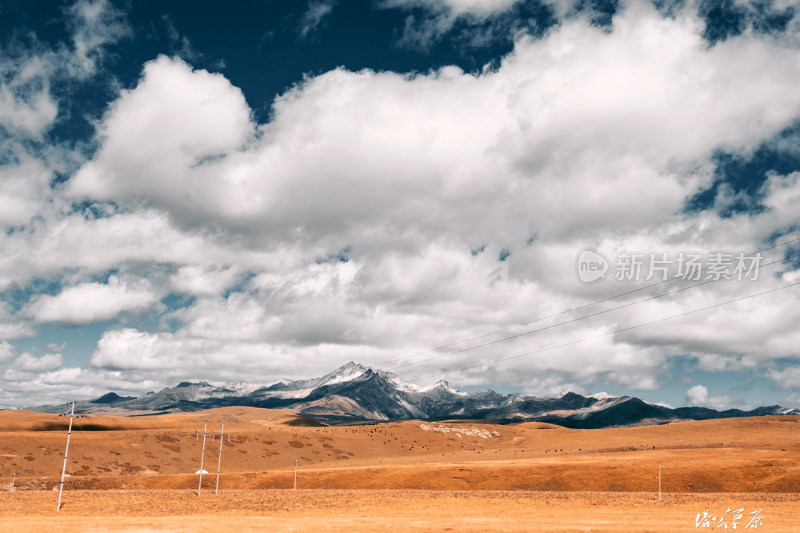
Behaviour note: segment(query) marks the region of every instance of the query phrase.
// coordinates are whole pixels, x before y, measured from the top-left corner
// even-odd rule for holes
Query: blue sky
[[[725,408],[777,404],[800,407],[800,309],[797,290],[800,211],[800,7],[795,0],[671,2],[463,0],[352,0],[193,2],[82,0],[71,2],[0,1],[0,400],[4,408],[96,397],[108,391],[136,395],[187,380],[266,382],[319,375],[349,361],[390,369],[411,382],[446,378],[457,388],[552,394],[565,390],[635,395],[652,402]],[[667,256],[674,276],[680,254],[746,254],[778,244],[764,254],[759,277],[710,283],[661,298],[637,301],[687,284],[683,281],[624,295],[653,281],[614,278],[620,255]],[[575,268],[583,250],[595,250],[611,263],[607,278],[584,284]],[[543,327],[553,327],[479,348],[475,345]],[[493,335],[420,355],[428,350],[503,330]]]

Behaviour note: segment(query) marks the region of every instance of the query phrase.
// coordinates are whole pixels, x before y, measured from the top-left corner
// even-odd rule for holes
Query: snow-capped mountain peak
[[[356,363],[350,361],[333,372],[323,377],[320,384],[332,385],[333,384],[349,381],[364,374],[368,369],[368,368]]]
[[[442,379],[436,382],[429,390],[437,390],[453,394],[460,395],[466,395],[466,393],[461,392],[456,389],[450,385],[447,381]]]
[[[111,395],[76,403],[76,412],[93,413],[108,411],[146,411],[157,413],[200,410],[228,406],[246,406],[288,410],[328,423],[349,422],[371,420],[442,419],[454,418],[480,420],[530,421],[547,422],[574,428],[591,428],[661,423],[682,420],[771,415],[800,415],[800,410],[778,406],[762,407],[749,411],[732,410],[720,412],[705,408],[687,407],[674,409],[626,396],[618,397],[602,392],[587,396],[565,391],[556,397],[540,397],[521,394],[502,394],[489,390],[470,393],[460,392],[443,379],[425,387],[406,382],[391,373],[366,367],[351,361],[323,377],[301,380],[283,380],[267,385],[242,382],[217,387],[206,382],[187,382],[136,398]],[[63,412],[67,405],[34,407],[34,411]]]

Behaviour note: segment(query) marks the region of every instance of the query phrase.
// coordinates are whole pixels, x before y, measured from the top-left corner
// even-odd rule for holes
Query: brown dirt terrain
[[[594,430],[572,430],[545,424],[497,424],[456,421],[429,423],[417,421],[357,426],[315,427],[312,422],[287,412],[237,407],[190,413],[138,417],[90,416],[74,420],[62,511],[55,512],[68,418],[22,411],[0,411],[0,521],[36,530],[55,530],[55,516],[64,529],[139,529],[196,530],[219,525],[221,516],[237,530],[270,528],[284,531],[373,529],[434,530],[670,531],[694,528],[696,514],[708,508],[722,519],[727,509],[764,510],[762,528],[771,531],[800,531],[796,515],[800,505],[800,417],[768,417],[677,423],[668,425]],[[204,492],[196,496],[202,439],[196,436],[206,422],[215,433],[225,424],[222,458],[221,495],[213,493],[220,438],[206,440]],[[662,469],[663,502],[657,499],[659,463]],[[297,492],[292,488],[295,458],[299,461]],[[16,492],[9,492],[14,472]]]
[[[729,494],[666,494],[660,503],[653,494],[634,493],[536,492],[520,491],[288,490],[227,491],[214,496],[213,491],[198,497],[194,490],[171,491],[112,490],[108,491],[73,491],[60,512],[55,511],[56,496],[51,492],[35,491],[0,494],[0,520],[8,531],[18,530],[58,532],[85,531],[309,531],[457,531],[571,532],[576,531],[620,532],[665,532],[696,531],[697,515],[707,511],[717,519],[704,531],[722,529],[720,518],[732,529],[732,514],[727,509],[744,509],[736,530],[743,530],[754,517],[753,512],[761,510],[758,531],[787,532],[798,531],[797,516],[800,500],[797,495]]]

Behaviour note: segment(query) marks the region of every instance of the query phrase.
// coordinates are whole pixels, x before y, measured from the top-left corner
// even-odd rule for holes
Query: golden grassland
[[[0,522],[34,531],[167,529],[175,532],[210,529],[224,523],[233,530],[320,531],[373,531],[381,529],[411,531],[695,531],[696,515],[707,509],[711,515],[731,525],[729,509],[746,509],[739,530],[749,521],[747,513],[761,509],[761,531],[800,531],[800,416],[766,417],[675,423],[667,425],[577,431],[547,424],[529,423],[503,425],[470,421],[421,422],[417,421],[355,426],[316,427],[307,419],[282,411],[239,407],[154,416],[89,416],[75,420],[61,512],[56,512],[57,490],[63,459],[67,418],[22,411],[0,411]],[[214,495],[220,438],[206,440],[203,491],[197,495],[202,438],[196,434],[205,424],[216,433],[224,423],[227,436],[223,438],[220,495]],[[662,465],[662,501],[658,500],[658,465]],[[298,462],[297,491],[293,491],[295,458]]]

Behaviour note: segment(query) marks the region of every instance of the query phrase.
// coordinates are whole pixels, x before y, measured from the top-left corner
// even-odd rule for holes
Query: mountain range
[[[587,396],[569,392],[550,398],[515,394],[503,395],[491,390],[468,393],[457,391],[444,380],[423,388],[400,380],[396,375],[351,362],[320,378],[304,380],[283,380],[270,384],[239,383],[216,387],[204,381],[196,383],[186,382],[138,397],[123,397],[111,392],[96,399],[75,402],[76,413],[160,414],[170,412],[196,411],[227,406],[249,406],[274,409],[285,409],[326,424],[340,424],[413,419],[441,420],[448,419],[490,420],[503,423],[529,421],[544,422],[571,428],[583,429],[658,424],[678,421],[774,415],[800,415],[800,410],[778,406],[761,407],[748,411],[735,409],[719,411],[703,407],[672,408],[649,403],[635,397],[626,396],[616,397],[603,393]],[[28,408],[40,412],[63,412],[69,409],[68,404]]]

